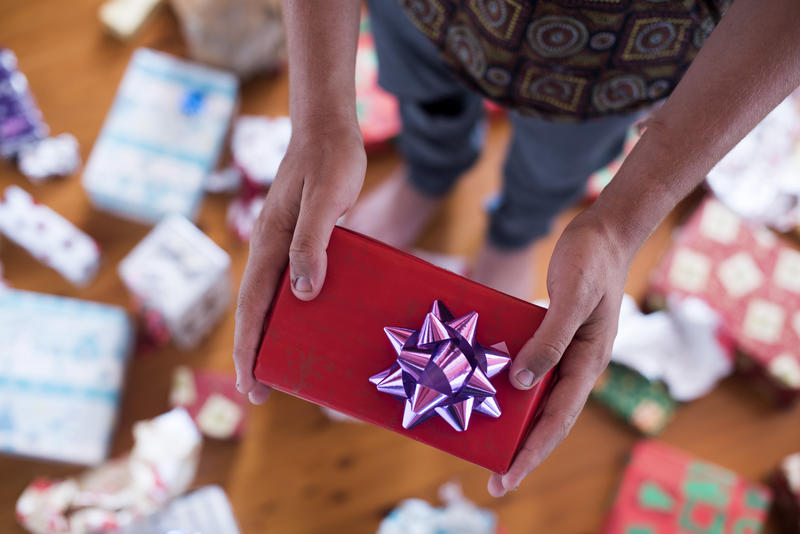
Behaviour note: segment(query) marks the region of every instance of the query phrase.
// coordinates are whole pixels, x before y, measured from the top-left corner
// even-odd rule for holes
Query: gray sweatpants
[[[483,144],[485,125],[483,97],[460,84],[440,58],[436,49],[405,15],[398,0],[369,0],[368,5],[378,60],[380,86],[398,97],[403,128],[398,139],[398,147],[406,162],[410,181],[415,188],[431,196],[445,195],[479,156]],[[551,220],[563,209],[581,197],[590,174],[606,165],[621,153],[627,131],[640,114],[626,114],[578,124],[552,122],[524,116],[512,111],[508,114],[513,127],[513,135],[503,168],[504,184],[498,200],[490,209],[489,241],[496,247],[508,250],[522,248],[548,232]]]

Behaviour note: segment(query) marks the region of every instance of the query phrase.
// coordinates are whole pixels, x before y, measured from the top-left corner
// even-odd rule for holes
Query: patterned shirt
[[[444,59],[461,79],[493,100],[527,114],[553,120],[577,121],[637,110],[665,97],[673,90],[732,0],[400,0],[412,21],[439,49]]]

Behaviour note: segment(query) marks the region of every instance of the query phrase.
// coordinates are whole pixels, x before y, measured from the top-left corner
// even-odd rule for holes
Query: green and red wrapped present
[[[513,388],[504,369],[537,328],[547,310],[481,285],[374,240],[347,230],[335,227],[328,246],[326,282],[317,298],[307,303],[293,296],[286,272],[265,323],[265,332],[255,368],[256,379],[277,389],[412,438],[499,473],[506,473],[535,420],[553,381],[552,371],[532,390],[523,391]]]
[[[800,532],[800,452],[787,456],[773,475],[771,483],[775,496],[775,506],[781,523],[782,531],[786,534],[795,534]]]
[[[597,381],[591,395],[592,398],[605,406],[612,412],[643,434],[649,436],[655,436],[662,432],[674,415],[676,408],[676,402],[669,394],[664,383],[651,381],[632,369],[612,362]]]
[[[635,446],[612,509],[603,529],[603,534],[688,534],[692,533],[723,534],[754,534],[761,532],[772,496],[767,488],[747,481],[732,471],[698,459],[689,454],[653,440],[644,440]]]
[[[738,364],[742,370],[750,371],[785,403],[797,398],[800,393],[800,251],[779,239],[765,227],[748,223],[712,197],[708,197],[679,232],[670,250],[653,275],[649,301],[652,307],[660,307],[667,295],[694,296],[704,299],[721,317],[723,325],[734,340],[741,353]]]

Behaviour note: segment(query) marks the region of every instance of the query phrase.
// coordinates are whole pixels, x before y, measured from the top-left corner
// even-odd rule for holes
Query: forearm
[[[671,96],[649,122],[647,130],[614,179],[592,208],[617,236],[621,246],[632,255],[675,205],[703,180],[712,167],[772,109],[800,84],[800,3],[795,0],[736,0],[713,33]]]
[[[332,118],[355,121],[355,61],[361,5],[361,0],[340,0],[334,3],[327,0],[283,0],[289,62],[290,112],[294,124],[302,126],[310,122],[328,121]]]

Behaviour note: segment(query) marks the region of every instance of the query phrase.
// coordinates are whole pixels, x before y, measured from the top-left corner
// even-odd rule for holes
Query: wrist
[[[292,127],[292,142],[305,145],[312,149],[316,146],[324,146],[343,143],[359,143],[363,149],[363,138],[354,112],[350,114],[344,113],[340,110],[336,111],[324,110],[307,110],[299,116],[291,115]]]
[[[290,102],[290,115],[294,129],[301,130],[310,130],[314,131],[327,129],[336,130],[343,130],[354,127],[358,128],[355,102],[355,98],[341,97],[328,99],[322,94],[311,98],[293,97]]]
[[[647,130],[629,155],[611,182],[592,205],[586,211],[602,223],[606,232],[632,257],[671,210],[699,184],[705,176],[696,154],[684,149],[667,126],[656,118],[648,122]]]

